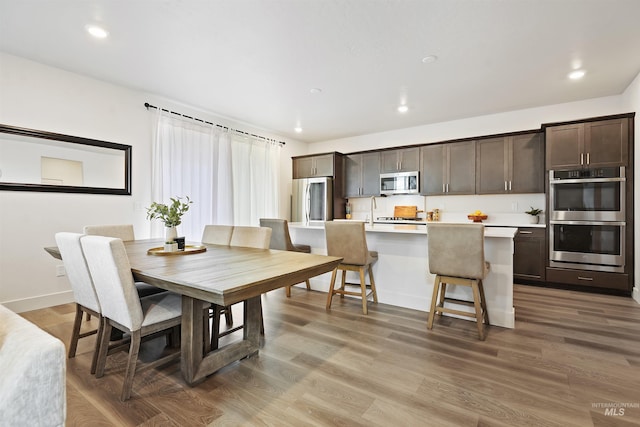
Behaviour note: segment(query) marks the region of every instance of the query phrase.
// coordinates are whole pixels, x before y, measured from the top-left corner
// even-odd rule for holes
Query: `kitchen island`
[[[429,311],[435,275],[430,274],[428,266],[427,231],[426,225],[410,225],[366,224],[367,243],[370,250],[378,251],[379,257],[373,268],[379,302],[424,311]],[[484,282],[487,307],[491,325],[512,328],[515,324],[515,312],[513,306],[513,240],[518,228],[506,227],[485,227],[485,260],[491,263],[491,268]],[[312,253],[326,254],[326,244],[323,226],[308,226],[301,223],[290,223],[290,233],[294,243],[311,245]],[[312,289],[328,291],[330,282],[330,273],[311,279]],[[469,288],[451,286],[448,296],[470,300]],[[357,276],[347,274],[347,282],[358,283]]]

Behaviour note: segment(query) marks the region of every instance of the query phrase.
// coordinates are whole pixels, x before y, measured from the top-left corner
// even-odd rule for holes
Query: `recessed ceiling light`
[[[570,79],[575,80],[581,79],[587,73],[583,70],[575,70],[568,74]]]
[[[318,94],[322,92],[322,89],[318,88],[312,88],[311,90],[310,88],[310,93],[313,94]]]
[[[301,128],[303,127],[298,126],[294,128],[294,131],[297,133],[301,133],[303,129]]]
[[[99,26],[95,25],[88,25],[84,27],[86,28],[86,29],[89,34],[96,38],[103,39],[107,37],[109,33],[103,28]]]
[[[408,112],[408,108],[409,109],[407,105],[400,105],[399,107],[398,105],[397,111],[401,113],[405,113]]]
[[[426,64],[428,63],[432,63],[436,61],[437,61],[438,57],[435,55],[429,55],[422,58],[422,62]]]

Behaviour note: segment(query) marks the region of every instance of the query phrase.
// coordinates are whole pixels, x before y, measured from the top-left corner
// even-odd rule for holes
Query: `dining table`
[[[181,372],[187,384],[194,385],[228,364],[259,353],[260,333],[262,318],[261,295],[275,289],[293,285],[335,269],[343,258],[317,254],[187,242],[187,251],[168,253],[158,250],[165,242],[161,239],[144,239],[124,242],[134,279],[177,293],[182,295],[181,354]],[[204,311],[209,303],[227,306],[244,301],[245,319],[242,338],[213,350],[204,345]],[[46,251],[60,260],[60,254],[56,247],[46,247]]]

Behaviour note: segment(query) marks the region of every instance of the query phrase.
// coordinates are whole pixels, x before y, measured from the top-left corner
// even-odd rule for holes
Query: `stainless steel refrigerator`
[[[294,179],[292,189],[292,212],[291,214],[292,222],[301,222],[307,225],[322,225],[324,221],[328,221],[333,219],[333,209],[332,202],[333,198],[332,189],[332,178],[326,177],[313,178]]]

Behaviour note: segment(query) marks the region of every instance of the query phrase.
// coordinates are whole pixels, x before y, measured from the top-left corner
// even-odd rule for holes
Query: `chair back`
[[[229,246],[231,241],[232,232],[234,227],[226,225],[205,225],[202,238],[202,243],[212,244],[223,245]]]
[[[131,241],[135,240],[134,230],[133,225],[129,224],[125,224],[123,225],[92,225],[84,226],[84,234],[89,235],[95,235],[119,238],[124,241]]]
[[[271,249],[287,251],[295,251],[296,249],[291,240],[287,220],[282,219],[260,218],[260,227],[268,227],[272,229],[270,244],[269,248]]]
[[[76,303],[101,314],[101,308],[91,275],[82,249],[80,239],[84,234],[64,232],[60,232],[55,235],[56,243],[59,249],[69,282],[70,282]]]
[[[134,282],[129,262],[124,245],[121,239],[101,236],[84,236],[81,240],[82,246],[101,306],[103,316],[112,320],[128,328],[132,331],[138,330],[142,327],[143,314],[138,294]]]
[[[272,232],[272,228],[264,227],[234,226],[230,244],[231,246],[248,247],[263,249],[269,249]]]
[[[428,224],[427,230],[429,271],[433,274],[473,279],[484,279],[486,272],[484,252],[484,226],[480,224]]]
[[[367,245],[364,222],[354,221],[327,221],[325,224],[325,235],[327,247],[327,254],[330,256],[343,257],[342,264],[362,265],[366,265],[370,259],[369,252]]]

